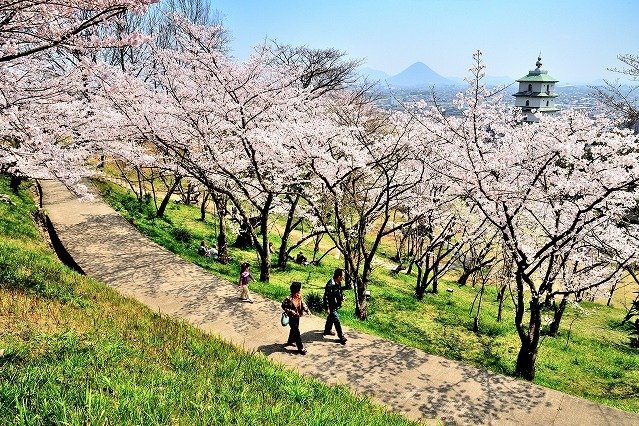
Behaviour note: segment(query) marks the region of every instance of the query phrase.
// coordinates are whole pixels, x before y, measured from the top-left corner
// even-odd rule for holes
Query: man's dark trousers
[[[327,318],[325,327],[324,334],[330,334],[330,333],[334,324],[338,336],[341,340],[343,338],[343,334],[339,317],[337,310],[330,310]]]

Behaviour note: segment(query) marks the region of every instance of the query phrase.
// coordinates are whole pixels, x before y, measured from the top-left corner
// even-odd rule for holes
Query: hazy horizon
[[[623,65],[616,59],[618,54],[637,53],[639,1],[633,0],[604,1],[596,0],[566,0],[559,2],[548,0],[518,3],[501,0],[488,1],[474,0],[438,1],[396,0],[358,0],[313,2],[303,3],[284,0],[265,4],[254,0],[211,0],[211,6],[219,12],[232,38],[230,45],[234,55],[241,60],[246,59],[255,45],[273,38],[281,43],[320,48],[334,48],[347,52],[350,57],[364,59],[363,66],[394,75],[416,62],[423,62],[442,76],[463,78],[472,63],[472,53],[478,49],[482,51],[488,75],[520,78],[533,68],[540,50],[544,69],[560,81],[590,83],[601,78],[613,79],[621,76],[607,70]]]

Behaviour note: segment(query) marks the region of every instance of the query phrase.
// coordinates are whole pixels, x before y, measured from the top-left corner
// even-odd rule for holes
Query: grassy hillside
[[[512,302],[506,297],[503,322],[496,322],[496,289],[491,286],[486,288],[480,322],[480,334],[472,333],[472,317],[468,312],[479,289],[468,286],[460,287],[452,281],[443,280],[439,294],[427,294],[421,303],[413,297],[415,277],[401,273],[395,276],[389,274],[390,261],[382,256],[373,274],[368,321],[364,322],[355,319],[351,295],[347,295],[347,302],[340,315],[347,325],[420,349],[512,376],[519,344],[513,323]],[[535,383],[629,411],[639,412],[639,351],[628,346],[628,330],[619,324],[625,312],[622,307],[583,302],[578,308],[568,306],[558,337],[544,337],[539,352]],[[232,263],[224,266],[196,254],[200,239],[212,243],[216,237],[215,224],[210,215],[205,222],[199,221],[199,207],[170,203],[165,219],[154,218],[154,208],[150,204],[138,203],[131,194],[112,184],[99,184],[105,198],[130,221],[153,240],[186,259],[234,282],[239,272],[239,262],[250,261],[256,269],[257,258],[255,252],[231,248]],[[291,263],[287,271],[273,270],[270,283],[253,283],[250,288],[268,297],[281,300],[286,294],[291,279],[305,283],[305,292],[320,294],[333,269],[341,265],[339,260],[329,254],[320,266],[304,266]],[[269,237],[277,248],[280,242],[275,226]],[[309,259],[312,255],[310,248],[302,250]],[[631,289],[621,289],[619,295],[624,291],[631,295]],[[384,251],[391,253],[390,245]],[[448,286],[453,292],[444,291]]]
[[[330,387],[286,370],[258,354],[247,354],[184,323],[154,313],[135,301],[120,296],[105,285],[76,273],[59,263],[53,252],[42,239],[32,219],[35,206],[26,192],[11,193],[4,178],[0,177],[0,193],[9,195],[14,205],[0,202],[0,424],[38,425],[43,424],[168,424],[201,425],[224,424],[284,425],[295,424],[406,425],[411,423],[396,415],[389,414],[366,399],[355,397],[343,387]]]

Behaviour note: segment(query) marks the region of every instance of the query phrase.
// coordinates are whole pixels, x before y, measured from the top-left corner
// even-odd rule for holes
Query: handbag
[[[286,326],[289,324],[289,320],[290,320],[286,312],[282,312],[281,319],[281,324],[282,326]]]

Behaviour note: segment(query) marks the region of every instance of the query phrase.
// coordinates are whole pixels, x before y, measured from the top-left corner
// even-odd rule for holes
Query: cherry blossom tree
[[[86,91],[84,74],[73,66],[77,62],[80,51],[112,43],[124,44],[137,42],[140,38],[134,33],[118,40],[101,38],[95,33],[96,27],[114,19],[126,10],[142,12],[153,0],[72,0],[64,2],[35,0],[15,1],[2,0],[0,4],[0,171],[11,174],[14,187],[24,176],[39,177],[55,177],[71,184],[90,172],[85,166],[86,160],[92,153],[91,147],[75,138],[76,134],[70,123],[75,115],[81,114]],[[78,184],[76,189],[82,192],[86,189]]]
[[[68,120],[79,105],[78,98],[83,89],[81,73],[76,69],[71,69],[65,72],[50,69],[45,62],[31,58],[20,61],[21,65],[13,64],[0,64],[5,72],[0,79],[0,170],[11,175],[14,188],[26,176],[37,178],[57,178],[69,183],[74,182],[89,172],[83,165],[90,154],[91,150],[73,138],[73,130],[68,127]],[[85,188],[78,186],[78,192],[84,192]]]
[[[260,46],[246,63],[237,63],[222,51],[222,28],[197,26],[176,17],[176,49],[154,48],[154,56],[159,72],[145,82],[125,74],[105,73],[102,80],[105,87],[102,96],[115,106],[109,109],[117,111],[120,132],[125,132],[127,138],[143,139],[170,153],[188,174],[202,183],[212,192],[222,195],[233,205],[243,224],[250,224],[257,218],[258,227],[248,226],[250,237],[260,259],[260,280],[269,281],[270,257],[268,235],[271,213],[291,190],[291,184],[299,178],[294,147],[298,138],[312,137],[317,121],[311,120],[312,112],[320,105],[317,97],[310,96],[310,90],[298,84],[302,68],[277,64],[270,46]]]
[[[107,21],[112,20],[128,10],[140,13],[157,0],[67,0],[63,2],[48,0],[1,0],[0,5],[0,62],[9,62],[54,48],[66,47],[94,46],[114,42],[132,44],[137,36],[131,33],[129,40],[100,39],[96,36],[86,38],[86,32]]]
[[[356,68],[361,64],[360,60],[347,58],[347,53],[333,49],[312,49],[304,46],[276,45],[275,62],[284,66],[297,68],[301,72],[297,83],[301,88],[309,91],[311,97],[328,96],[346,90],[350,90],[352,95],[347,99],[351,102],[365,101],[367,87],[357,87],[358,78],[356,74]],[[325,231],[319,227],[308,233],[292,245],[289,245],[289,239],[293,230],[306,221],[312,220],[309,209],[305,209],[300,202],[302,189],[299,183],[294,183],[290,189],[291,194],[287,196],[288,211],[283,212],[287,219],[281,234],[281,242],[278,252],[277,267],[285,268],[291,252],[305,242],[313,238],[321,238]]]
[[[504,248],[512,259],[515,300],[515,324],[521,344],[515,370],[517,374],[529,380],[533,380],[542,322],[541,313],[545,298],[549,295],[563,295],[596,288],[614,279],[619,269],[600,262],[597,256],[585,251],[585,241],[592,235],[606,235],[606,230],[618,223],[635,201],[635,190],[639,177],[636,137],[630,131],[617,129],[612,122],[602,117],[590,118],[577,112],[567,112],[555,118],[547,117],[533,125],[522,124],[518,116],[504,106],[487,99],[490,95],[481,84],[483,66],[477,54],[470,91],[459,96],[456,104],[463,113],[458,117],[447,116],[435,108],[425,113],[422,137],[441,144],[440,170],[456,182],[466,200],[476,206],[501,236]],[[559,287],[557,277],[567,269],[580,278],[564,279]]]
[[[398,231],[419,219],[419,213],[409,219],[405,216],[397,221],[398,217],[394,212],[412,208],[418,211],[413,191],[422,179],[424,167],[420,154],[414,149],[406,132],[408,124],[399,118],[395,121],[390,121],[370,103],[344,102],[342,109],[335,109],[336,121],[342,125],[342,132],[327,138],[315,139],[318,143],[301,147],[308,167],[311,184],[306,186],[305,199],[313,208],[319,223],[326,231],[344,258],[347,277],[354,286],[355,292],[356,315],[361,319],[366,319],[368,314],[366,292],[373,268],[373,261],[383,237]]]
[[[638,85],[631,85],[623,84],[618,81],[606,81],[604,86],[598,86],[593,88],[597,99],[610,111],[619,116],[623,124],[634,129],[636,133],[639,133],[639,98],[637,97]],[[635,82],[639,81],[639,55],[628,54],[618,55],[619,61],[625,66],[622,68],[612,68],[610,70],[626,76]]]

